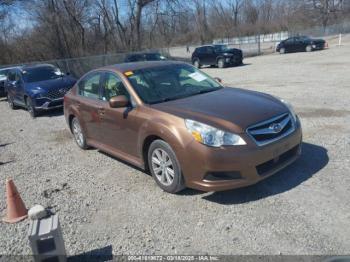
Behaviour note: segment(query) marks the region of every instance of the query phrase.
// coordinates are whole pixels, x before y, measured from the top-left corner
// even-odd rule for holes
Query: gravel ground
[[[350,197],[350,135],[350,44],[318,52],[281,55],[276,54],[245,59],[245,66],[220,70],[213,68],[203,69],[211,75],[221,77],[225,84],[269,93],[285,98],[293,104],[302,121],[304,136],[303,152],[301,158],[293,165],[261,183],[247,188],[217,193],[204,193],[193,190],[186,190],[177,196],[162,192],[150,176],[97,150],[82,151],[74,143],[67,129],[65,121],[59,110],[32,120],[26,110],[9,110],[6,100],[0,100],[0,213],[5,216],[5,177],[12,177],[28,208],[37,203],[50,207],[59,214],[68,254],[75,255],[85,252],[111,254],[326,254],[350,254]],[[0,254],[31,254],[26,236],[29,222],[25,221],[12,225],[0,223]]]

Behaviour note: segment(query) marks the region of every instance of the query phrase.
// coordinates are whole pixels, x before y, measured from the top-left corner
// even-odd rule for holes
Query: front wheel
[[[32,99],[28,97],[26,100],[26,103],[27,109],[32,118],[34,118],[38,116],[38,112],[35,108],[33,104],[33,103]]]
[[[311,52],[312,50],[312,46],[310,45],[309,44],[306,48],[306,52]]]
[[[285,54],[286,52],[285,48],[280,48],[279,54],[280,53],[281,54]]]
[[[7,94],[7,99],[9,107],[13,110],[17,109],[17,107],[14,103],[13,99],[9,94],[8,92]]]
[[[200,60],[197,58],[193,60],[193,65],[197,68],[201,68]]]
[[[218,62],[217,63],[219,68],[225,68],[226,64],[225,65],[225,60],[222,58],[218,59]]]
[[[148,153],[148,162],[151,173],[157,184],[165,191],[171,193],[177,193],[185,188],[184,181],[182,174],[181,168],[176,156],[169,144],[162,140],[155,140],[150,146]]]

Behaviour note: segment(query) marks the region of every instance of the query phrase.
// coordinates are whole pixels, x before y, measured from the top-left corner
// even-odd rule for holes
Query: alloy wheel
[[[75,117],[72,122],[72,129],[74,137],[77,143],[80,147],[84,147],[84,136],[81,129],[80,125],[77,119]]]
[[[14,104],[12,99],[9,94],[7,97],[8,104],[11,109],[14,109]]]
[[[197,58],[194,62],[194,66],[197,68],[200,68],[200,64],[198,59]]]
[[[158,148],[157,148],[153,151],[151,160],[152,164],[152,168],[155,175],[158,181],[162,184],[166,186],[168,186],[172,184],[174,180],[175,172],[174,167],[172,161],[167,153],[167,152],[162,149]]]

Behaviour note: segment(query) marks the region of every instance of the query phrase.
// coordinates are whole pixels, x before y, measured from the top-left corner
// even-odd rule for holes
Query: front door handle
[[[99,109],[98,107],[98,112],[100,115],[104,115],[105,113],[105,109],[101,107]]]

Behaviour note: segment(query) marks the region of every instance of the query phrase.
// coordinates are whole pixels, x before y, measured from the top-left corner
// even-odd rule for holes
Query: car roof
[[[143,52],[139,53],[133,53],[126,55],[129,56],[133,56],[142,55],[146,55],[153,54],[151,55],[156,54],[161,54],[158,52]]]
[[[209,47],[214,47],[214,45],[201,45],[203,46],[199,46],[196,48]]]
[[[33,65],[29,65],[21,66],[20,69],[23,70],[33,69],[37,68],[48,67],[55,67],[54,65],[50,64],[35,64]]]
[[[143,61],[141,62],[135,62],[118,64],[107,66],[97,69],[98,70],[109,70],[123,72],[131,71],[148,68],[152,68],[161,66],[174,65],[188,65],[188,64],[183,62],[177,61]]]
[[[15,66],[11,67],[8,67],[0,68],[0,71],[9,70],[17,68],[19,68],[19,66]]]

